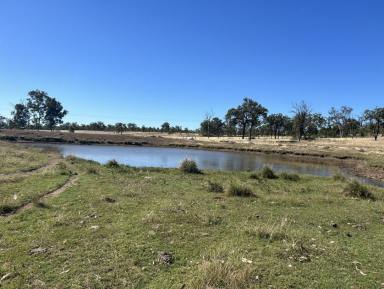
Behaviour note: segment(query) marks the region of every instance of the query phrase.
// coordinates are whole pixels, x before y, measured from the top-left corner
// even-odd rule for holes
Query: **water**
[[[257,170],[267,166],[271,167],[275,172],[285,172],[303,174],[308,174],[318,176],[331,176],[338,173],[348,176],[346,172],[335,166],[323,164],[311,163],[289,160],[278,155],[270,155],[247,152],[223,151],[214,151],[197,149],[154,147],[130,146],[95,145],[55,144],[35,144],[39,147],[52,147],[56,148],[65,156],[71,155],[85,159],[96,161],[103,164],[113,159],[122,164],[137,167],[151,167],[174,168],[178,167],[183,160],[187,158],[196,161],[200,169],[225,170]],[[349,176],[355,178],[362,182],[380,186],[384,186],[384,184],[368,179]]]

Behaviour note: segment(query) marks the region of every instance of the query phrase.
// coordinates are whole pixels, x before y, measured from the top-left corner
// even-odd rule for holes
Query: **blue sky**
[[[292,104],[304,99],[318,112],[326,113],[331,106],[351,105],[358,114],[364,109],[384,104],[384,0],[321,0],[316,1],[302,0],[167,0],[107,1],[85,0],[0,0],[0,114],[8,116],[13,104],[25,98],[28,91],[36,88],[45,90],[52,96],[57,97],[70,112],[66,120],[84,122],[101,120],[111,124],[119,121],[156,126],[165,121],[193,128],[197,127],[206,113],[211,111],[222,118],[227,109],[240,103],[243,97],[250,96],[274,112],[290,113]]]

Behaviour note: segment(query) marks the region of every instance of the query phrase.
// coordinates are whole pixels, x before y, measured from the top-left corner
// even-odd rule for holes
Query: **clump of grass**
[[[198,167],[196,162],[192,160],[188,159],[186,159],[181,163],[180,167],[179,167],[182,172],[187,173],[192,173],[196,174],[201,173],[200,169]]]
[[[261,170],[261,176],[266,179],[274,179],[278,178],[278,177],[270,167],[267,166],[265,167]]]
[[[333,174],[333,179],[336,181],[346,181],[346,180],[345,176],[344,176],[339,173],[338,173],[334,175]]]
[[[98,169],[95,167],[88,167],[87,169],[87,173],[90,174],[98,174]]]
[[[282,254],[281,253],[282,257],[288,258],[288,259],[300,262],[310,262],[312,258],[315,254],[317,250],[315,248],[308,245],[303,241],[303,240],[300,239],[296,240],[291,243],[287,243],[287,247],[288,246]]]
[[[288,173],[284,172],[280,174],[280,177],[285,180],[294,181],[298,181],[300,180],[300,176],[298,174],[290,173]]]
[[[199,265],[198,270],[198,275],[193,278],[189,288],[235,288],[240,289],[251,288],[257,281],[256,275],[253,268],[250,265],[236,262],[236,264],[232,262],[222,260],[217,258],[218,259],[205,260]]]
[[[224,188],[220,183],[211,181],[208,181],[208,191],[211,192],[218,193],[222,193],[224,192]]]
[[[280,224],[272,223],[261,224],[255,227],[253,227],[247,228],[245,232],[250,235],[255,236],[263,240],[266,240],[270,242],[281,240],[285,240],[288,238],[287,227],[287,218],[283,218]]]
[[[7,215],[13,213],[15,210],[15,208],[9,205],[3,204],[4,205],[0,205],[0,216],[3,215]]]
[[[227,195],[232,196],[245,197],[249,197],[256,196],[252,189],[249,187],[241,184],[237,184],[231,183],[233,184],[230,184],[226,191]]]
[[[375,200],[375,196],[371,193],[367,187],[366,187],[355,180],[348,184],[344,190],[344,195],[350,197],[356,198],[365,199]]]
[[[114,159],[110,160],[104,165],[107,167],[112,168],[116,168],[120,167],[120,164]]]
[[[251,178],[249,179],[259,180],[260,178],[260,177],[259,173],[255,172],[251,173],[249,177]]]

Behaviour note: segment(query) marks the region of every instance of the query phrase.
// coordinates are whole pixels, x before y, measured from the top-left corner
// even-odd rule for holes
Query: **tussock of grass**
[[[251,178],[249,179],[259,180],[260,178],[260,177],[259,173],[255,172],[251,173],[249,177]]]
[[[245,232],[250,235],[255,236],[256,236],[260,239],[269,241],[271,242],[281,240],[285,240],[288,238],[287,219],[288,218],[283,218],[280,224],[272,223],[263,223],[253,227],[247,228]]]
[[[253,268],[249,265],[236,262],[226,261],[219,259],[212,259],[210,260],[204,260],[198,267],[198,272],[197,276],[191,283],[189,288],[200,288],[209,289],[217,288],[240,289],[250,288],[257,282],[257,278]]]
[[[120,167],[120,164],[114,159],[108,161],[107,162],[105,165],[107,167],[112,168],[116,168]]]
[[[338,181],[346,181],[346,177],[338,173],[333,176],[333,180]]]
[[[356,198],[365,199],[375,200],[375,196],[369,190],[366,186],[362,185],[358,182],[355,180],[348,184],[344,190],[344,195],[350,197]]]
[[[201,173],[201,172],[198,167],[196,162],[192,160],[188,159],[186,159],[181,163],[180,168],[180,170],[185,173],[192,173],[196,174]]]
[[[266,166],[267,167],[264,167],[261,171],[261,176],[266,179],[274,179],[278,178],[278,177],[271,168]]]
[[[230,184],[226,191],[226,192],[228,196],[247,197],[251,197],[256,196],[256,195],[250,187],[245,185],[232,183],[233,184]]]
[[[208,191],[210,192],[219,193],[223,193],[224,191],[224,187],[220,183],[211,181],[208,181]]]
[[[300,180],[300,176],[297,174],[283,172],[283,173],[280,174],[280,178],[284,179],[285,180],[294,181],[298,181]]]

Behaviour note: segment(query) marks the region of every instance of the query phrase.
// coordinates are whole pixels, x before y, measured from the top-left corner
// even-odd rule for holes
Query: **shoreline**
[[[193,138],[188,139],[182,138],[173,138],[160,135],[156,136],[141,136],[125,134],[121,135],[116,134],[80,133],[58,132],[22,130],[0,130],[0,140],[11,142],[24,143],[51,143],[56,144],[101,145],[134,146],[181,148],[216,151],[222,151],[243,152],[270,155],[278,155],[287,160],[293,160],[311,163],[327,164],[336,166],[356,176],[366,178],[374,181],[383,182],[384,178],[384,168],[376,167],[369,165],[367,158],[355,152],[349,154],[345,152],[338,153],[332,152],[327,153],[313,148],[309,151],[296,151],[293,149],[281,147],[279,144],[271,145],[268,147],[261,147],[254,143],[252,148],[251,144],[231,143],[226,142],[220,143],[199,141]]]

